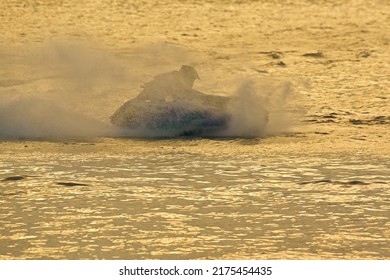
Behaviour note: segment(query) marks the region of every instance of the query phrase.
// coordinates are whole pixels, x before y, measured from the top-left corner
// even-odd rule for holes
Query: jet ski
[[[139,95],[123,104],[111,117],[111,122],[115,125],[128,131],[135,131],[137,135],[172,136],[245,136],[250,135],[256,136],[260,135],[268,121],[268,113],[256,99],[251,98],[250,90],[244,92],[245,98],[243,99],[238,95],[230,97],[212,95],[201,92],[192,88],[195,80],[200,78],[193,66],[183,65],[180,70],[158,75],[150,82],[145,84]]]
[[[158,75],[150,82],[144,85],[143,89],[139,95],[123,104],[111,117],[111,122],[115,125],[124,129],[149,131],[153,131],[157,135],[162,135],[191,136],[215,133],[226,128],[230,120],[230,116],[225,110],[228,104],[229,98],[221,96],[217,96],[203,93],[192,88],[195,79],[200,79],[197,73],[193,66],[183,65],[180,70]]]
[[[147,100],[137,97],[128,101],[124,104],[115,112],[111,118],[111,122],[117,126],[126,129],[155,131],[156,133],[167,134],[174,134],[179,136],[190,135],[200,135],[219,131],[227,127],[231,116],[222,109],[227,104],[227,98],[209,95],[202,100],[191,100],[163,101]],[[204,102],[207,100],[212,101],[208,104]]]

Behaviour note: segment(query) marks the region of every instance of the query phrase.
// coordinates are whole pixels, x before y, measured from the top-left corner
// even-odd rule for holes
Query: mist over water
[[[0,138],[21,139],[58,139],[70,137],[94,137],[108,135],[114,131],[111,128],[100,122],[85,115],[75,112],[66,109],[56,102],[36,97],[23,97],[14,101],[2,103],[0,107],[0,130],[1,128]]]
[[[247,80],[242,82],[232,96],[228,110],[232,117],[230,125],[222,134],[228,136],[250,137],[267,136],[265,135],[275,134],[287,131],[292,126],[293,122],[288,120],[291,115],[286,107],[293,94],[292,85],[288,82],[275,82],[270,79],[259,81]]]
[[[126,130],[115,127],[109,121],[110,117],[117,108],[126,101],[138,95],[142,85],[161,73],[177,70],[182,64],[192,64],[202,74],[201,58],[196,59],[190,51],[176,45],[156,43],[132,49],[122,54],[115,54],[103,48],[94,46],[90,43],[72,42],[51,42],[22,50],[3,50],[0,55],[5,62],[0,70],[2,75],[0,82],[0,139],[45,139],[109,137],[121,136],[134,137],[176,137],[174,132],[164,131]],[[291,125],[287,122],[285,106],[292,93],[291,85],[286,82],[275,82],[270,79],[256,80],[243,79],[237,81],[234,87],[223,94],[231,97],[227,111],[231,118],[229,125],[223,132],[210,133],[206,136],[257,137],[284,131]],[[209,94],[219,93],[221,89],[211,87]],[[202,77],[202,79],[214,79],[212,77]],[[214,81],[216,85],[222,81]],[[197,83],[193,86],[197,90]],[[212,80],[208,84],[214,84]]]

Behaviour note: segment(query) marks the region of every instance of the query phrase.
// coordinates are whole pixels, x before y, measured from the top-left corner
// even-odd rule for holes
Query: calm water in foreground
[[[71,142],[61,143],[39,142],[1,142],[0,180],[0,255],[2,259],[192,259],[242,259],[309,258],[319,259],[368,258],[380,259],[389,257],[389,208],[390,195],[389,162],[380,157],[364,157],[354,154],[323,154],[295,152],[281,153],[268,151],[274,140],[214,140],[186,139],[149,141],[121,139],[102,139],[92,142]]]

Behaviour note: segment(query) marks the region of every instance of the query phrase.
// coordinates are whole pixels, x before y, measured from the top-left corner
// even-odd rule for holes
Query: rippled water
[[[312,155],[308,158],[303,154],[272,154],[261,150],[261,144],[243,145],[236,141],[220,140],[177,140],[143,141],[103,139],[92,143],[28,143],[26,148],[21,143],[7,144],[20,149],[17,155],[6,151],[2,156],[0,177],[4,178],[1,184],[0,208],[1,220],[0,238],[2,258],[121,259],[254,258],[388,258],[390,198],[389,162],[378,158],[363,159],[354,155]],[[121,153],[100,151],[112,146],[131,145]],[[70,146],[87,150],[83,154],[73,154]],[[208,154],[208,150],[221,151]],[[131,150],[137,146],[141,151]]]
[[[25,1],[1,0],[0,8],[0,259],[369,259],[390,259],[390,126],[389,79],[390,10],[387,1],[173,1]],[[286,119],[277,119],[279,112],[271,111],[270,120],[279,130],[265,138],[245,139],[130,139],[102,137],[91,129],[88,137],[77,140],[69,136],[79,136],[94,125],[80,116],[93,117],[105,123],[120,105],[140,91],[140,86],[157,74],[176,69],[183,63],[194,62],[201,78],[195,88],[208,93],[227,95],[235,91],[243,79],[260,80],[271,88],[280,81],[292,83],[291,100],[274,108],[281,110],[287,108],[294,118],[294,127],[283,126]],[[48,132],[54,133],[54,138],[44,136]]]

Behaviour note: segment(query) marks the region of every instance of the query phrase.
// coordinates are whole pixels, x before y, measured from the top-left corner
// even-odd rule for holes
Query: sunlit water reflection
[[[265,258],[389,258],[390,179],[388,175],[389,161],[372,158],[363,160],[349,154],[339,157],[295,154],[285,155],[253,153],[250,146],[247,153],[224,152],[207,154],[208,140],[193,140],[198,148],[194,150],[189,146],[177,152],[175,140],[166,142],[163,151],[145,148],[133,153],[86,153],[76,154],[45,151],[29,153],[3,154],[0,163],[0,224],[0,258],[111,259]],[[115,140],[119,146],[131,140]],[[144,143],[138,140],[137,145],[142,147]],[[204,152],[198,151],[205,144]],[[96,144],[104,146],[104,142]]]

